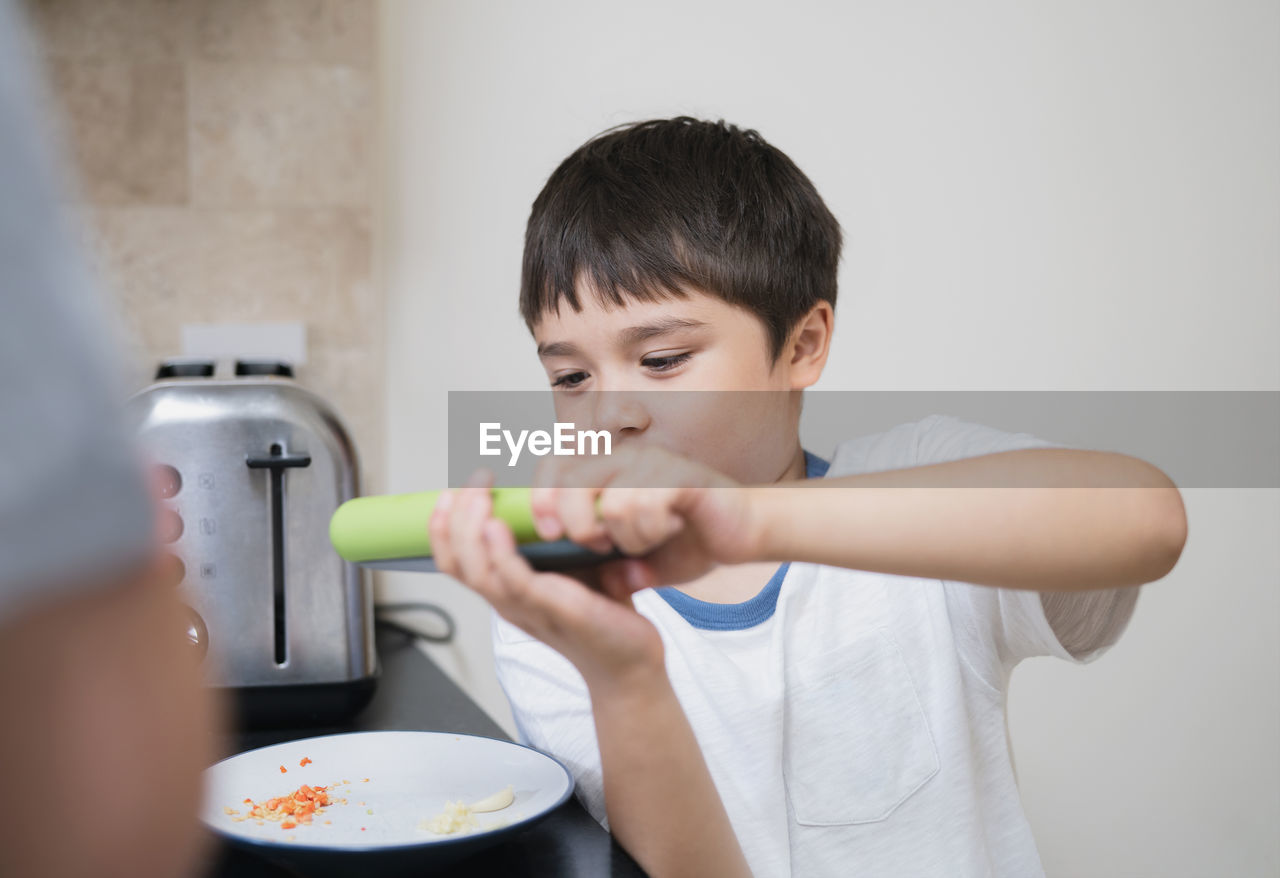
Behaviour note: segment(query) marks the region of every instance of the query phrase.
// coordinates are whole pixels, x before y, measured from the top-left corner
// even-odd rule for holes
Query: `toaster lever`
[[[250,468],[277,470],[287,468],[300,468],[309,466],[311,462],[311,455],[301,454],[296,455],[276,454],[269,457],[250,457],[246,459],[246,464]]]
[[[285,469],[308,467],[312,458],[306,454],[286,454],[280,444],[271,444],[268,457],[246,457],[246,465],[252,469],[266,469],[270,470],[271,496],[274,631],[275,660],[278,665],[284,665],[287,659],[285,616],[284,504],[283,478]]]

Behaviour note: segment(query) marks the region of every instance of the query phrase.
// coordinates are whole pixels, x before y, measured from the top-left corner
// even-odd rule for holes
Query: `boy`
[[[1114,643],[1129,620],[1139,585],[1165,576],[1179,557],[1187,527],[1179,493],[1162,472],[1131,456],[1067,449],[939,416],[840,444],[829,462],[801,449],[798,433],[801,394],[822,374],[832,333],[841,230],[810,182],[788,158],[751,131],[679,117],[616,128],[586,143],[555,170],[533,206],[526,241],[521,307],[556,395],[558,418],[610,429],[615,444],[608,458],[543,458],[532,496],[539,534],[631,556],[601,567],[594,591],[570,576],[530,571],[505,524],[491,518],[487,471],[441,499],[430,524],[437,563],[495,606],[495,661],[523,739],[568,764],[587,807],[653,875],[1026,876],[1044,874],[1018,796],[1003,712],[1012,666],[1033,654],[1089,662]],[[648,390],[696,390],[710,393],[643,394]]]

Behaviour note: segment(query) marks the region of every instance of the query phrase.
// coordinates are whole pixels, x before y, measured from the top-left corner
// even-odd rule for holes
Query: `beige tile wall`
[[[89,231],[91,252],[124,308],[138,384],[146,382],[156,360],[179,352],[181,323],[301,321],[307,325],[309,358],[297,378],[333,402],[351,429],[362,457],[367,492],[381,489],[384,399],[381,291],[374,281],[372,236],[372,164],[375,160],[375,56],[376,0],[26,0],[79,177],[78,200]]]

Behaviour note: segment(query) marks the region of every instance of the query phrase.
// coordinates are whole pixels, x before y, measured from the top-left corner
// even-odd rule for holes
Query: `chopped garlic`
[[[419,824],[419,828],[443,835],[499,828],[508,825],[508,820],[498,820],[482,827],[475,819],[475,814],[503,810],[514,802],[513,786],[509,786],[468,806],[464,801],[446,802],[442,813],[430,819],[423,819]]]
[[[475,819],[472,809],[462,801],[446,802],[443,812],[428,820],[424,818],[420,823],[418,827],[442,835],[469,832],[480,828]]]

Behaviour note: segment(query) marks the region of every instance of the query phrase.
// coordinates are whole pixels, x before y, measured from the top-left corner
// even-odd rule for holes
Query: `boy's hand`
[[[503,618],[560,652],[576,666],[590,688],[616,683],[620,678],[665,672],[661,637],[650,622],[634,610],[623,570],[616,568],[596,572],[597,593],[569,576],[535,571],[516,550],[516,541],[507,523],[492,517],[492,472],[482,469],[473,474],[466,487],[444,492],[435,504],[429,527],[436,568],[462,582],[487,600]]]
[[[538,534],[547,541],[564,537],[603,553],[615,547],[637,559],[603,565],[622,577],[632,590],[695,580],[720,563],[741,563],[753,560],[759,543],[757,515],[745,487],[715,470],[654,445],[631,445],[603,458],[544,458],[536,471],[531,499]]]

